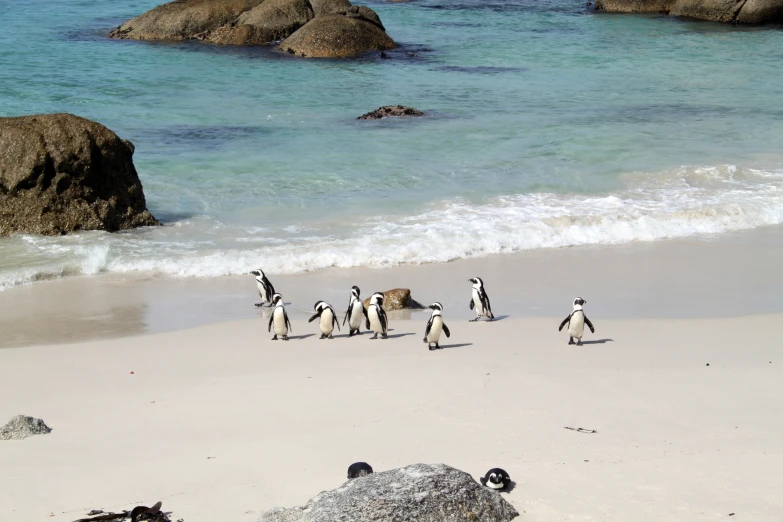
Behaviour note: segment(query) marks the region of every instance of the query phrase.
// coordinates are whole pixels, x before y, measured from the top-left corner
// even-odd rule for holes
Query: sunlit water
[[[259,266],[274,274],[325,268],[435,262],[525,249],[654,240],[783,223],[783,29],[745,28],[651,16],[619,16],[593,13],[581,0],[421,0],[407,3],[369,2],[400,47],[383,60],[375,53],[357,60],[305,60],[278,53],[271,48],[220,48],[197,43],[169,44],[108,40],[104,35],[110,28],[156,5],[158,0],[111,1],[43,0],[0,1],[0,116],[67,111],[101,122],[137,146],[134,158],[152,213],[168,226],[113,234],[92,232],[54,238],[20,235],[0,239],[0,289],[63,275],[155,271],[171,275],[208,277],[238,273]],[[354,118],[383,104],[411,104],[429,114],[425,119],[372,122]]]

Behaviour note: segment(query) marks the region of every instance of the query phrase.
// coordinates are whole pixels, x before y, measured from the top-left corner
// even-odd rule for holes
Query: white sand
[[[605,341],[574,348],[557,329],[561,317],[502,320],[491,324],[472,324],[446,309],[452,348],[429,353],[421,340],[427,314],[413,314],[413,320],[392,320],[392,339],[372,342],[366,336],[322,342],[315,336],[284,342],[270,342],[265,321],[254,319],[136,338],[0,350],[0,421],[21,413],[43,418],[55,431],[48,435],[0,443],[0,521],[74,520],[93,508],[118,509],[163,500],[164,508],[185,521],[252,521],[271,506],[301,504],[320,491],[341,485],[349,463],[365,459],[378,471],[417,462],[444,462],[478,476],[495,465],[507,469],[518,485],[507,497],[529,521],[576,520],[723,520],[772,521],[783,513],[783,408],[783,363],[778,335],[783,315],[698,320],[607,320],[591,312],[589,301],[586,309],[597,330],[585,340]],[[318,326],[297,319],[294,334],[313,334]],[[565,430],[564,426],[598,429],[595,435]]]

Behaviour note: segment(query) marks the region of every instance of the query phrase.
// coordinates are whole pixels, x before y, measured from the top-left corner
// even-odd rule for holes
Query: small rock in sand
[[[18,415],[13,418],[4,426],[0,430],[0,440],[20,440],[34,435],[43,434],[47,434],[52,431],[41,419],[37,419],[29,416]]]

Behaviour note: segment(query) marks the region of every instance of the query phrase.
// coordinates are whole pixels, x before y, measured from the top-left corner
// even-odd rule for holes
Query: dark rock
[[[596,0],[596,9],[609,12],[622,12],[626,13],[641,12],[661,12],[676,16],[688,17],[727,23],[746,23],[750,24],[777,23],[783,22],[783,0]]]
[[[371,50],[392,49],[394,45],[377,14],[369,7],[352,5],[348,0],[176,0],[155,8],[123,24],[109,33],[111,38],[150,40],[182,40],[195,39],[223,45],[258,45],[272,43],[296,34],[301,29],[308,28],[289,45],[280,48],[300,56],[317,57],[347,57]],[[308,23],[322,17],[315,25]]]
[[[8,423],[0,428],[0,440],[20,440],[34,435],[50,433],[52,430],[42,421],[44,420],[22,415],[17,415],[11,419]]]
[[[50,114],[0,119],[0,237],[17,232],[53,235],[59,235],[78,230],[101,230],[112,231],[159,224],[157,220],[148,212],[142,186],[132,161],[133,145],[99,123],[69,114]]]
[[[410,290],[405,288],[398,288],[388,291],[382,292],[384,296],[383,307],[386,311],[392,311],[404,309],[420,309],[424,308],[421,304],[412,299]],[[365,308],[369,307],[370,296],[363,301]]]
[[[393,41],[379,26],[360,18],[355,18],[337,14],[317,16],[303,27],[280,44],[280,49],[300,56],[321,58],[326,57],[352,57],[367,51],[374,50],[378,51],[392,49],[396,46]]]
[[[492,522],[508,522],[520,514],[501,495],[480,486],[469,474],[442,464],[415,464],[403,468],[377,473],[351,480],[334,490],[320,493],[309,501],[304,507],[286,509],[278,508],[269,511],[262,516],[259,522]]]
[[[425,116],[425,113],[414,108],[398,105],[394,106],[384,106],[363,115],[357,118],[363,120],[381,119],[387,117],[418,117]]]

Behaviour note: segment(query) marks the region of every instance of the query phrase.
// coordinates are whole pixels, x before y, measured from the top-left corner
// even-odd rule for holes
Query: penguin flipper
[[[333,321],[332,322],[334,327],[336,324],[338,331],[340,331],[340,326],[339,321],[335,313],[334,314],[334,310],[332,310]]]
[[[343,322],[343,325],[345,325],[350,315],[351,310],[351,306],[350,303],[347,311],[346,311]]]
[[[291,333],[292,331],[292,330],[290,322],[286,311],[283,309],[284,318],[287,328]]]
[[[315,319],[320,318],[322,312],[319,312],[315,314],[308,320],[308,323],[313,322]]]
[[[558,329],[558,331],[562,331],[563,327],[570,322],[571,315],[569,314],[561,323]]]
[[[589,328],[591,332],[591,333],[595,333],[595,330],[592,324],[586,316],[584,316],[584,319],[585,323]]]
[[[366,329],[369,330],[370,330],[371,327],[369,317],[367,307],[366,309],[363,305],[363,313],[365,317]]]
[[[378,306],[378,314],[382,329],[383,333],[386,333],[388,329],[388,322],[386,313],[384,309],[380,306]]]
[[[475,304],[473,298],[471,298],[469,305],[469,309],[472,310],[474,309]]]
[[[425,334],[424,336],[426,342],[426,339],[431,330],[432,325],[433,321],[433,316],[431,316],[426,326]]]
[[[268,327],[268,332],[271,332],[271,330],[274,318],[274,310],[271,315],[270,313],[270,317]]]
[[[447,338],[450,338],[450,332],[448,328],[444,322],[442,326],[442,327],[445,334]]]

